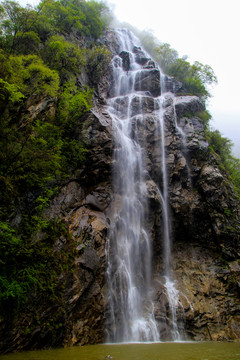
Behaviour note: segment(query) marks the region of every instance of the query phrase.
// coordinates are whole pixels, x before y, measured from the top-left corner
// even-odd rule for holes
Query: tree
[[[27,31],[25,32],[18,32],[15,39],[15,44],[14,49],[16,53],[25,54],[23,55],[34,54],[38,54],[39,52],[40,46],[40,42],[41,42],[39,37],[38,34],[33,31]]]
[[[81,68],[85,63],[84,55],[82,51],[75,44],[65,40],[63,36],[56,35],[49,38],[45,44],[45,46],[42,51],[42,56],[46,63],[53,69],[58,71],[62,80],[70,73],[74,73],[79,72]]]
[[[95,1],[69,0],[59,0],[55,1],[51,0],[44,0],[40,3],[39,8],[41,7],[42,14],[47,14],[50,19],[52,25],[58,32],[63,33],[73,33],[80,36],[90,36],[94,39],[97,39],[101,34],[104,28],[104,24],[101,18],[101,13],[106,10],[106,5],[99,3]]]
[[[176,50],[172,49],[168,43],[164,43],[154,48],[155,54],[156,59],[160,66],[160,68],[164,71],[162,72],[167,72],[170,65],[174,63],[177,59],[178,57],[178,53]]]
[[[211,131],[207,131],[206,133],[209,143],[211,152],[212,151],[217,155],[222,165],[229,175],[232,181],[235,186],[236,192],[240,195],[240,160],[236,158],[232,155],[231,151],[233,144],[231,140],[221,135],[220,130],[215,130]]]
[[[217,83],[217,79],[212,69],[209,65],[204,65],[198,62],[196,62],[192,65],[184,59],[180,59],[178,58],[169,65],[167,69],[167,75],[174,76],[177,80],[181,81],[186,91],[193,95],[198,95],[205,104],[207,98],[211,96],[208,90],[207,85],[209,85]]]
[[[17,2],[7,0],[2,3],[1,14],[1,20],[0,24],[1,28],[1,33],[0,44],[2,48],[11,53],[14,51],[16,44],[16,40],[17,36],[20,37],[20,33],[25,33],[28,28],[28,22],[34,12],[29,9],[21,7]]]
[[[56,96],[59,88],[59,77],[57,72],[47,67],[37,55],[17,56],[12,56],[7,57],[5,54],[0,52],[0,57],[3,61],[2,65],[2,69],[0,69],[1,82],[0,87],[0,97],[2,100],[2,105],[6,106],[8,101],[13,101],[11,102],[22,100],[24,96],[29,96],[34,93],[45,93],[45,95]]]
[[[231,154],[231,149],[233,145],[233,144],[230,139],[227,138],[222,136],[219,130],[215,130],[213,131],[209,131],[208,134],[208,138],[211,146],[215,153],[219,155],[222,160],[224,161],[229,158],[229,157]]]
[[[201,63],[197,61],[196,60],[192,66],[192,76],[199,78],[202,82],[204,84],[212,85],[213,84],[217,84],[217,78],[212,68],[208,65],[204,65]]]

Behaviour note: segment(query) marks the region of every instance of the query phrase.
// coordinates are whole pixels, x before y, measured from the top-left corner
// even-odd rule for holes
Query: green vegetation
[[[204,65],[198,62],[196,62],[192,65],[184,59],[176,59],[176,61],[169,65],[167,73],[171,76],[173,76],[178,80],[182,82],[183,86],[186,90],[186,92],[195,95],[199,96],[201,100],[205,103],[210,94],[207,88],[207,85],[211,85],[217,81],[212,69],[209,65]]]
[[[218,130],[211,131],[207,129],[206,135],[210,145],[210,151],[214,153],[218,158],[222,166],[229,176],[233,183],[235,187],[235,189],[240,197],[240,159],[235,158],[232,154],[231,150],[233,143],[227,138],[222,136]]]
[[[20,309],[25,302],[30,291],[34,289],[35,291],[44,293],[46,298],[50,299],[57,295],[58,291],[58,278],[61,272],[71,266],[73,251],[70,245],[70,240],[67,246],[60,252],[52,252],[52,245],[59,235],[66,234],[64,224],[55,221],[49,222],[45,221],[45,237],[40,241],[30,242],[26,235],[20,237],[14,229],[10,225],[5,222],[0,222],[0,246],[1,254],[0,295],[0,302],[2,306],[2,312],[5,314],[16,309]],[[29,234],[36,228],[40,220],[36,217],[28,217],[25,215],[22,226],[28,229]],[[43,228],[43,223],[40,227]]]
[[[89,75],[91,85],[96,86],[96,80],[109,62],[109,55],[105,48],[98,45],[96,41],[105,27],[102,17],[103,13],[106,17],[107,9],[105,5],[95,1],[73,0],[42,0],[36,8],[29,7],[23,8],[16,2],[6,0],[0,6],[0,125],[0,298],[1,311],[15,313],[27,301],[30,289],[34,289],[36,294],[44,294],[45,299],[58,298],[59,292],[58,281],[61,271],[71,266],[73,250],[72,241],[63,223],[53,219],[46,219],[43,214],[52,196],[56,194],[64,180],[73,174],[75,170],[83,166],[87,153],[81,139],[82,117],[92,106],[93,90],[79,83],[79,77],[84,66]],[[62,236],[66,241],[60,250],[54,250],[54,241]],[[98,59],[102,61],[103,67],[99,68]],[[94,66],[92,74],[89,69]]]

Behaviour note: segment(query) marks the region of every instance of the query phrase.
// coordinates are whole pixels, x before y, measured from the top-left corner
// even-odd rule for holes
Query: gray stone
[[[172,77],[170,77],[166,75],[164,75],[164,87],[163,91],[166,92],[170,92],[174,94],[179,94],[183,92],[184,91],[182,85],[182,83],[176,80]]]
[[[155,103],[153,98],[151,97],[144,96],[138,97],[139,96],[134,96],[131,100],[131,116],[134,116],[141,113],[147,114],[148,113],[152,113],[155,109]]]
[[[147,57],[146,56],[144,52],[142,51],[140,47],[136,47],[136,45],[133,49],[133,53],[137,54],[135,56],[135,61],[139,64],[143,66],[143,65],[148,66],[145,64],[150,63],[148,62],[152,60],[151,59]],[[156,66],[153,66],[154,64],[154,62],[152,62],[152,65],[154,68]]]
[[[176,112],[178,117],[185,115],[187,113],[191,115],[203,110],[204,110],[204,107],[202,103],[198,97],[196,96],[178,96],[180,97],[176,97],[175,104]]]
[[[122,66],[125,71],[129,71],[130,67],[130,57],[129,52],[123,51],[119,54],[119,55],[122,60]]]
[[[146,92],[155,97],[159,96],[161,92],[160,79],[160,74],[159,70],[155,69],[152,69],[148,70],[144,70],[137,72],[134,87],[136,91],[141,91]]]

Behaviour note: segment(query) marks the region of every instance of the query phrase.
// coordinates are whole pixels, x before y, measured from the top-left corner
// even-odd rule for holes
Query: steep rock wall
[[[239,231],[236,230],[239,204],[233,193],[232,185],[218,166],[217,161],[208,151],[208,145],[204,137],[204,126],[198,114],[204,108],[197,97],[183,95],[181,84],[168,77],[165,82],[167,91],[176,92],[179,96],[166,95],[165,108],[165,146],[169,185],[169,205],[172,225],[173,253],[172,261],[181,301],[179,314],[186,331],[186,338],[196,340],[235,340],[240,338],[239,263]],[[31,297],[28,306],[15,322],[13,329],[1,321],[1,330],[5,335],[4,350],[37,348],[61,345],[79,345],[103,342],[105,335],[104,329],[106,321],[104,311],[107,301],[105,276],[106,266],[106,247],[111,216],[113,192],[111,176],[113,148],[112,123],[106,107],[106,98],[111,95],[112,70],[110,65],[108,72],[98,85],[94,108],[83,120],[83,139],[88,149],[87,160],[83,169],[79,169],[54,199],[46,213],[48,217],[64,219],[73,238],[76,252],[72,267],[68,273],[64,272],[58,282],[64,284],[62,293],[64,314],[61,319],[62,327],[53,329],[37,325],[32,315],[37,306],[41,323],[46,323],[56,310],[52,304],[48,307],[31,302]],[[150,96],[145,98],[144,115],[141,121],[136,120],[136,126],[140,135],[140,141],[146,149],[145,158],[149,175],[147,181],[149,204],[149,228],[153,241],[153,280],[155,295],[155,315],[159,325],[161,339],[168,338],[168,327],[160,325],[169,323],[169,311],[162,279],[162,212],[157,187],[161,188],[161,150],[157,145],[156,135],[152,101]],[[152,95],[157,97],[160,92],[159,72],[153,70],[139,84],[145,91],[145,84],[152,84]],[[28,111],[34,115],[36,111],[51,111],[54,116],[54,102],[42,100],[28,105]],[[109,31],[102,40],[114,56],[120,51],[114,31]],[[135,52],[140,64],[150,69],[155,66],[152,60],[144,57],[138,47]],[[55,242],[56,252],[67,241],[64,237]],[[127,54],[121,54],[126,70],[128,66]],[[32,330],[27,334],[21,332],[26,323]],[[137,103],[133,110],[137,114]]]
[[[205,109],[200,100],[195,96],[185,95],[180,83],[171,78],[165,77],[165,92],[170,92],[165,97],[165,147],[169,186],[169,203],[172,227],[173,255],[172,261],[180,297],[179,313],[186,331],[186,338],[200,340],[223,340],[239,338],[239,287],[237,279],[239,274],[239,236],[238,219],[239,203],[234,194],[232,186],[218,166],[217,160],[210,154],[204,134],[204,124],[199,114]],[[140,141],[146,150],[145,161],[149,175],[147,182],[150,208],[149,219],[149,227],[153,241],[153,278],[155,294],[155,314],[159,322],[160,335],[162,339],[169,337],[166,325],[161,329],[161,320],[166,324],[170,321],[168,307],[161,277],[162,259],[162,216],[161,203],[156,187],[161,188],[161,149],[156,146],[157,141],[155,132],[154,109],[152,98],[148,96],[143,101],[144,114],[140,121],[138,117],[138,103],[133,101],[131,110]],[[138,90],[143,91],[150,90],[151,96],[159,96],[160,90],[159,72],[154,70],[155,64],[150,58],[146,58],[141,49],[136,47],[132,50],[136,55],[137,62],[146,68],[146,77],[136,82]],[[112,95],[112,74],[110,66],[108,75],[99,86],[99,98],[104,100],[100,102],[96,98],[95,114],[101,124],[111,133],[111,120],[107,114],[105,98]],[[109,31],[103,40],[114,56],[120,52],[114,31]],[[111,210],[111,181],[109,178],[108,189],[110,195],[108,205],[103,209],[109,226]],[[128,53],[120,53],[125,69],[128,72]],[[124,109],[124,104],[119,104],[120,108]],[[112,144],[108,164],[111,164],[110,155]]]

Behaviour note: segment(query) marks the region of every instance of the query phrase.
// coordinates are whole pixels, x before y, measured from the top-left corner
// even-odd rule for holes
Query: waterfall
[[[109,101],[109,112],[113,121],[115,148],[114,155],[113,180],[115,197],[113,217],[112,221],[113,225],[108,252],[108,265],[107,276],[109,281],[110,315],[111,330],[108,337],[108,341],[121,342],[132,341],[158,341],[159,337],[153,314],[153,303],[151,297],[151,246],[146,224],[147,198],[145,171],[143,160],[143,151],[139,143],[136,122],[132,121],[133,102],[139,101],[136,111],[141,117],[141,95],[138,95],[134,89],[136,75],[141,70],[141,66],[135,62],[132,50],[134,44],[131,35],[125,30],[118,31],[118,35],[121,42],[121,51],[127,51],[129,66],[124,71],[124,59],[118,56],[113,59],[114,81],[113,97]]]
[[[154,101],[153,109],[158,122],[157,126],[161,133],[162,173],[162,191],[158,190],[162,201],[164,250],[164,268],[165,286],[171,312],[172,332],[172,340],[178,340],[180,336],[178,330],[176,315],[178,303],[178,294],[171,271],[171,257],[170,224],[168,206],[168,184],[164,137],[164,95],[160,95],[160,70],[140,47],[139,41],[126,29],[117,29],[116,33],[120,46],[119,54],[112,59],[113,77],[113,82],[110,92],[107,110],[112,119],[115,148],[114,147],[113,180],[114,197],[111,218],[111,226],[107,248],[107,275],[109,304],[107,314],[107,342],[125,342],[160,341],[156,319],[154,317],[154,308],[152,288],[151,259],[151,239],[148,229],[148,192],[145,180],[149,177],[145,162],[145,150],[140,139],[138,124],[144,121],[144,110],[147,102]],[[154,85],[148,78],[151,72],[159,78],[159,87]]]
[[[171,250],[172,245],[171,240],[171,224],[169,212],[168,189],[168,178],[166,162],[165,143],[165,127],[164,118],[165,96],[165,75],[161,73],[161,83],[162,95],[158,98],[159,104],[158,117],[160,128],[161,137],[162,171],[162,192],[160,195],[162,202],[163,231],[163,273],[165,282],[164,285],[169,304],[169,308],[171,323],[171,340],[177,341],[181,340],[180,332],[179,332],[177,320],[177,315],[179,303],[179,293],[176,287],[176,282],[174,279],[172,271]],[[177,123],[176,118],[175,104],[173,101],[174,117],[176,123]]]

